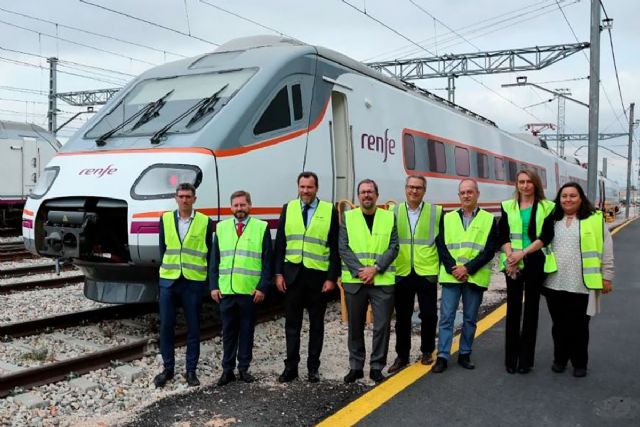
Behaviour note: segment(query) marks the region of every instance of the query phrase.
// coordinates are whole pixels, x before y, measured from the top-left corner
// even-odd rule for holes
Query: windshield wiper
[[[159,116],[159,111],[163,108],[166,103],[166,98],[171,95],[175,91],[173,89],[168,92],[162,97],[156,101],[147,105],[150,107],[147,110],[133,126],[130,130],[132,131],[145,124],[155,118]]]
[[[132,115],[120,124],[111,130],[99,136],[96,140],[96,145],[100,146],[104,146],[106,144],[106,140],[125,127],[139,117],[144,115],[151,111],[155,110],[156,112],[164,105],[166,98],[172,94],[175,90],[171,90],[163,96],[157,100],[149,103],[144,107]],[[138,126],[134,126],[132,130],[136,128]],[[139,122],[135,124],[138,125]],[[160,105],[160,108],[157,106]]]
[[[158,144],[160,141],[173,126],[191,114],[196,111],[194,115],[190,120],[185,127],[188,128],[206,115],[212,112],[220,98],[220,94],[227,88],[228,84],[226,84],[209,97],[202,99],[184,112],[179,115],[174,119],[158,131],[149,139],[152,144]]]

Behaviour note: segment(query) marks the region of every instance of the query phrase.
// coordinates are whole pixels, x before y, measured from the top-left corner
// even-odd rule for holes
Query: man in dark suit
[[[162,261],[159,276],[160,347],[164,367],[163,371],[154,378],[155,387],[162,387],[174,376],[175,358],[174,331],[176,320],[176,305],[182,305],[187,326],[186,379],[189,386],[200,385],[196,372],[200,349],[199,322],[203,296],[207,289],[207,266],[212,246],[212,221],[206,216],[192,209],[196,199],[196,189],[191,183],[182,183],[177,186],[175,199],[179,209],[172,212],[165,212],[160,220],[159,246]]]
[[[284,372],[278,377],[278,382],[288,382],[298,377],[300,338],[304,309],[307,308],[310,323],[307,367],[309,382],[319,382],[319,367],[324,335],[324,320],[328,295],[334,290],[340,269],[337,240],[338,232],[338,221],[336,209],[330,202],[321,201],[317,198],[318,178],[314,172],[302,172],[298,177],[298,188],[299,198],[291,201],[283,206],[276,237],[274,254],[275,264],[274,268],[276,284],[279,291],[285,293],[286,320],[285,324],[287,355]]]

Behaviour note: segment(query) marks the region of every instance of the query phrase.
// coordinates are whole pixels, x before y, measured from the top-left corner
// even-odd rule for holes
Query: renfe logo
[[[104,168],[94,168],[96,169],[89,168],[83,169],[77,174],[80,175],[96,176],[99,178],[103,177],[105,175],[111,175],[115,173],[119,169],[112,167],[113,165],[112,166],[111,164]]]
[[[366,149],[377,152],[383,154],[383,162],[387,162],[387,155],[395,155],[395,151],[396,144],[395,140],[388,138],[388,133],[389,129],[386,129],[384,133],[384,137],[363,133],[361,136],[361,148]]]

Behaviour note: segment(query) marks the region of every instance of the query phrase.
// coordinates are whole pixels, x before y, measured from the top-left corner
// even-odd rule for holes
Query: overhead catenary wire
[[[175,56],[184,58],[185,56],[178,53],[163,49],[156,48],[151,46],[127,40],[117,37],[105,34],[103,34],[64,24],[38,17],[0,7],[0,11],[40,22],[47,23],[56,26],[56,28],[63,28],[111,40],[130,45],[154,51],[165,54],[170,54]]]
[[[81,3],[98,8],[105,10],[109,12],[123,16],[153,26],[197,40],[212,45],[216,46],[220,46],[220,44],[207,40],[203,38],[192,35],[176,29],[145,19],[123,12],[113,9],[109,8],[105,6],[90,2],[86,0],[79,0]]]
[[[610,25],[607,29],[609,37],[611,51],[614,68],[618,91],[623,111],[625,111],[625,106],[623,99],[621,87],[617,65],[611,29]],[[600,4],[603,11],[606,19],[610,19],[603,4],[602,0],[600,0]],[[629,121],[627,114],[625,113],[625,118]]]
[[[265,29],[279,34],[286,37],[294,38],[281,31],[271,27],[265,25],[252,19],[248,18],[237,13],[223,8],[217,5],[213,4],[208,1],[204,0],[198,0],[203,4],[236,17],[240,19],[258,26]]]

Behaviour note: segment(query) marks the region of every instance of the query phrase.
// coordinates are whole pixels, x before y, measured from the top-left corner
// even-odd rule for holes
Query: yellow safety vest
[[[332,204],[324,201],[319,201],[314,213],[306,228],[303,221],[301,203],[299,198],[289,202],[287,206],[285,227],[286,245],[285,260],[291,263],[302,264],[308,268],[323,271],[328,271],[329,267],[330,252],[328,244],[328,237],[331,224],[332,210]]]
[[[237,294],[249,295],[255,290],[260,281],[262,269],[262,258],[263,240],[268,223],[256,218],[248,218],[241,237],[237,236],[235,221],[232,217],[217,224],[216,232],[220,254],[218,287],[222,295]]]
[[[519,203],[514,199],[510,199],[502,202],[502,207],[507,215],[510,232],[510,236],[511,246],[513,250],[523,250],[523,233],[527,233],[529,230],[523,230],[522,220],[520,214]],[[542,232],[542,228],[544,221],[553,211],[555,207],[555,203],[548,200],[542,200],[537,203],[536,216],[536,236],[539,237]],[[545,256],[544,273],[551,273],[557,271],[557,266],[555,256],[552,250],[551,243],[548,246],[541,249]],[[506,270],[507,258],[506,253],[500,252],[500,271]],[[524,264],[521,260],[518,266],[520,269],[524,268]]]
[[[345,212],[344,216],[346,229],[348,234],[349,246],[356,256],[362,265],[366,267],[374,265],[377,257],[383,254],[389,247],[390,240],[394,224],[394,216],[392,212],[379,208],[375,212],[372,232],[370,232],[361,209],[355,209]],[[395,284],[395,267],[392,263],[384,273],[379,273],[374,276],[374,286],[389,286]],[[342,274],[341,278],[343,283],[362,283],[358,277],[353,277],[344,262],[342,264]]]
[[[439,225],[443,207],[424,203],[422,207],[413,233],[412,234],[406,202],[394,207],[394,213],[396,213],[399,242],[399,253],[394,263],[396,267],[396,275],[403,277],[410,275],[412,268],[419,276],[430,276],[437,275],[439,271],[439,258],[435,241],[439,231]]]
[[[580,246],[583,278],[585,286],[590,289],[603,289],[601,266],[604,247],[604,218],[601,211],[598,211],[587,218],[579,221],[580,233]]]
[[[456,262],[456,265],[463,265],[477,256],[485,248],[494,220],[494,216],[485,210],[480,209],[465,231],[459,210],[447,213],[444,217],[444,228],[445,232],[444,241],[449,252]],[[490,285],[491,273],[490,262],[483,266],[473,275],[469,275],[468,282],[486,288]],[[447,273],[443,264],[440,265],[439,283],[462,283],[455,278],[452,274]]]
[[[181,243],[176,227],[174,212],[165,212],[162,217],[163,222],[164,236],[166,247],[159,273],[160,277],[164,279],[178,279],[181,275],[188,280],[199,281],[205,281],[207,277],[207,257],[208,249],[206,245],[206,235],[209,219],[206,215],[196,212],[192,220],[187,233]]]

